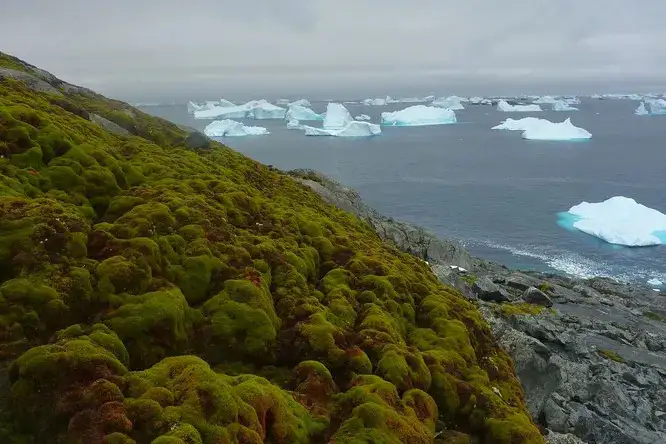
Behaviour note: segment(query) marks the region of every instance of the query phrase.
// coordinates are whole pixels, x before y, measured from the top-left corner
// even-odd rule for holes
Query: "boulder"
[[[486,301],[501,302],[506,302],[511,300],[511,298],[507,291],[501,288],[490,279],[487,277],[482,277],[477,279],[472,288],[475,294],[481,299]]]
[[[540,290],[534,287],[530,287],[523,293],[523,300],[528,303],[537,305],[541,305],[547,307],[552,307],[553,303],[549,296]]]

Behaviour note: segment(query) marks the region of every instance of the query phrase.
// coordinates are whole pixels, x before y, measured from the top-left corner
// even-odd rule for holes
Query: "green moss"
[[[478,278],[477,276],[470,274],[466,274],[462,276],[461,275],[461,280],[468,284],[470,286],[472,286],[477,282]]]
[[[648,311],[643,313],[646,318],[656,321],[661,322],[666,322],[666,315],[665,315],[658,313]]]
[[[529,315],[533,316],[541,314],[544,311],[545,307],[543,306],[525,303],[504,303],[499,306],[499,310],[500,314],[506,317],[525,315]]]
[[[9,400],[0,424],[16,424],[5,429],[10,442],[135,442],[272,443],[327,442],[432,442],[436,416],[450,428],[484,442],[539,443],[510,360],[495,342],[475,307],[441,284],[419,260],[382,243],[367,222],[329,206],[302,184],[214,142],[195,152],[185,145],[189,134],[170,123],[85,90],[70,87],[0,53],[0,66],[11,64],[34,73],[62,90],[62,96],[35,92],[20,81],[0,79],[0,267],[0,366],[10,363],[11,394],[0,385],[0,398]],[[88,120],[92,112],[127,128],[131,135],[117,136]]]
[[[620,355],[613,351],[604,349],[600,349],[599,351],[598,349],[598,354],[604,358],[610,360],[620,363],[625,363],[626,361]]]
[[[546,293],[551,292],[552,290],[552,286],[547,282],[543,282],[539,285],[538,289],[543,292]]]

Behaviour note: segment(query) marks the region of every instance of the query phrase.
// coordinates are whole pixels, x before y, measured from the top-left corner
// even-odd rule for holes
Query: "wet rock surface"
[[[326,200],[367,220],[381,237],[393,243],[399,248],[423,258],[442,282],[457,289],[468,299],[476,301],[498,340],[511,356],[524,389],[530,412],[535,420],[550,432],[546,437],[551,444],[651,444],[666,443],[666,295],[642,286],[617,282],[604,278],[586,279],[526,271],[519,272],[489,261],[472,257],[455,241],[439,240],[421,228],[384,217],[363,203],[357,193],[313,171],[300,170],[294,174]],[[424,243],[432,248],[421,248]]]

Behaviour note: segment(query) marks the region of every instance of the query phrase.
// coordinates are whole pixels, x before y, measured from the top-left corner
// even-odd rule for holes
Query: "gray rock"
[[[7,78],[23,81],[28,87],[38,92],[45,92],[60,96],[63,96],[62,92],[47,82],[34,75],[21,71],[0,67],[0,79]]]
[[[507,291],[501,288],[487,277],[480,277],[474,283],[472,288],[475,294],[481,299],[486,301],[501,302],[511,301],[511,298]]]
[[[587,444],[574,435],[570,434],[561,434],[556,432],[550,431],[546,437],[546,442],[549,444]]]
[[[538,287],[543,281],[539,279],[521,273],[513,273],[505,279],[505,282],[508,287],[514,288],[518,290],[524,291],[531,287]]]
[[[110,132],[117,135],[126,136],[130,135],[129,131],[113,122],[103,117],[96,114],[90,114],[89,117],[91,121],[97,124],[105,129]]]
[[[547,307],[553,307],[553,302],[545,293],[538,289],[534,287],[529,287],[523,295],[523,300],[528,303],[537,305],[541,305]]]
[[[459,274],[448,265],[434,264],[431,269],[440,282],[457,290],[467,299],[472,300],[476,300],[477,298],[470,286],[461,278]]]

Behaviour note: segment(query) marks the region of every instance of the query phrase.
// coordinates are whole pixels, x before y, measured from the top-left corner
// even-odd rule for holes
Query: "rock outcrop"
[[[355,192],[317,173],[298,171],[301,180],[328,201],[367,220],[380,236],[406,251],[428,260],[433,271],[442,282],[459,290],[462,295],[478,304],[494,335],[514,360],[515,368],[525,392],[529,410],[535,420],[551,432],[546,438],[550,444],[649,444],[666,443],[666,296],[650,289],[602,278],[586,280],[550,274],[514,271],[495,263],[472,257],[456,242],[439,240],[427,233],[425,238],[438,254],[421,254],[420,241],[408,236],[397,236],[386,233],[404,232],[407,225],[410,233],[426,233],[424,229],[385,218],[366,206]]]

